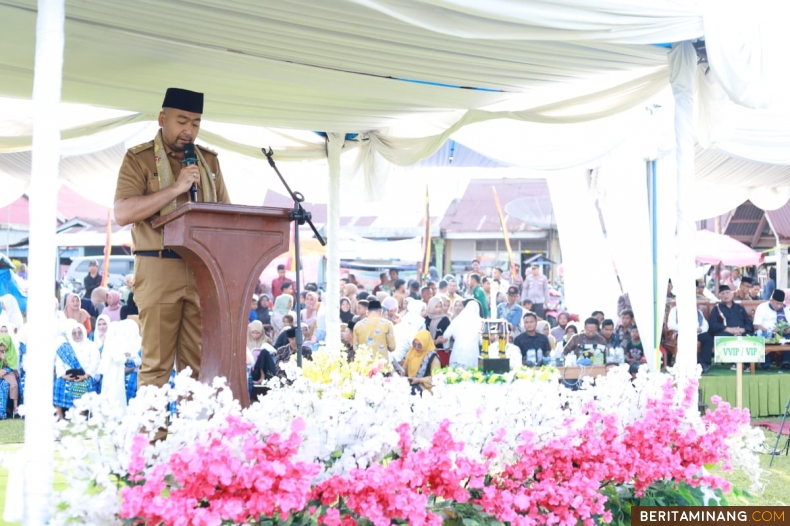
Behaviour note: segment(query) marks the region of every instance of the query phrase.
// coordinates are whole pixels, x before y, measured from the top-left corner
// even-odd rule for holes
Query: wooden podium
[[[235,397],[246,408],[250,403],[246,374],[246,338],[251,299],[260,275],[270,261],[289,249],[290,209],[245,206],[228,204],[190,202],[152,222],[154,228],[164,227],[164,245],[180,255],[194,274],[200,298],[202,327],[202,354],[199,378],[200,382],[211,383],[216,376],[226,377]]]

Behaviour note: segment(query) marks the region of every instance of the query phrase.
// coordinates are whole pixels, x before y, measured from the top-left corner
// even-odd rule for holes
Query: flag
[[[422,275],[426,277],[429,275],[429,271],[431,255],[431,226],[430,209],[428,185],[426,183],[425,192],[425,216],[424,223],[423,246],[424,257],[422,264]]]
[[[511,275],[514,280],[517,275],[516,264],[509,240],[509,236],[504,215],[503,214],[496,188],[492,186],[493,195],[496,207],[498,213],[508,255],[511,267]]]
[[[106,287],[109,274],[109,266],[111,250],[112,221],[111,216],[111,209],[108,207],[107,216],[106,237],[104,253],[103,270],[101,285],[102,287]]]

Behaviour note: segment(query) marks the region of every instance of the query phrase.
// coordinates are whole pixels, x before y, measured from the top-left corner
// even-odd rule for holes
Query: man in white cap
[[[769,301],[761,304],[756,308],[754,315],[754,322],[755,334],[768,338],[772,338],[777,332],[782,337],[790,337],[790,327],[781,330],[777,329],[777,325],[784,321],[784,325],[790,323],[790,309],[784,304],[785,298],[785,292],[779,289],[775,289]],[[781,369],[790,369],[790,352],[784,351],[782,358]],[[770,355],[766,355],[766,359],[761,368],[769,370],[771,363]]]

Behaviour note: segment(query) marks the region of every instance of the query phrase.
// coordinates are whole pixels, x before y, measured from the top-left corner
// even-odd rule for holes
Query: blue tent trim
[[[429,157],[411,166],[416,167],[467,167],[498,168],[509,167],[510,165],[485,156],[453,140],[447,140],[439,150]]]

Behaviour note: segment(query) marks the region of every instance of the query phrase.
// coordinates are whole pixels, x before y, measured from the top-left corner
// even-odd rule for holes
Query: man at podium
[[[152,141],[133,147],[127,151],[119,172],[114,203],[115,220],[120,226],[132,224],[135,281],[134,292],[141,325],[143,354],[138,380],[139,385],[163,385],[169,381],[174,362],[180,370],[189,365],[197,379],[201,361],[201,321],[199,299],[194,276],[177,253],[164,246],[162,229],[155,229],[150,225],[153,220],[190,201],[190,188],[197,185],[197,202],[230,203],[216,153],[201,146],[195,148],[196,163],[187,165],[184,154],[185,146],[195,141],[199,132],[203,107],[203,94],[178,88],[168,88],[158,120],[160,129]]]

